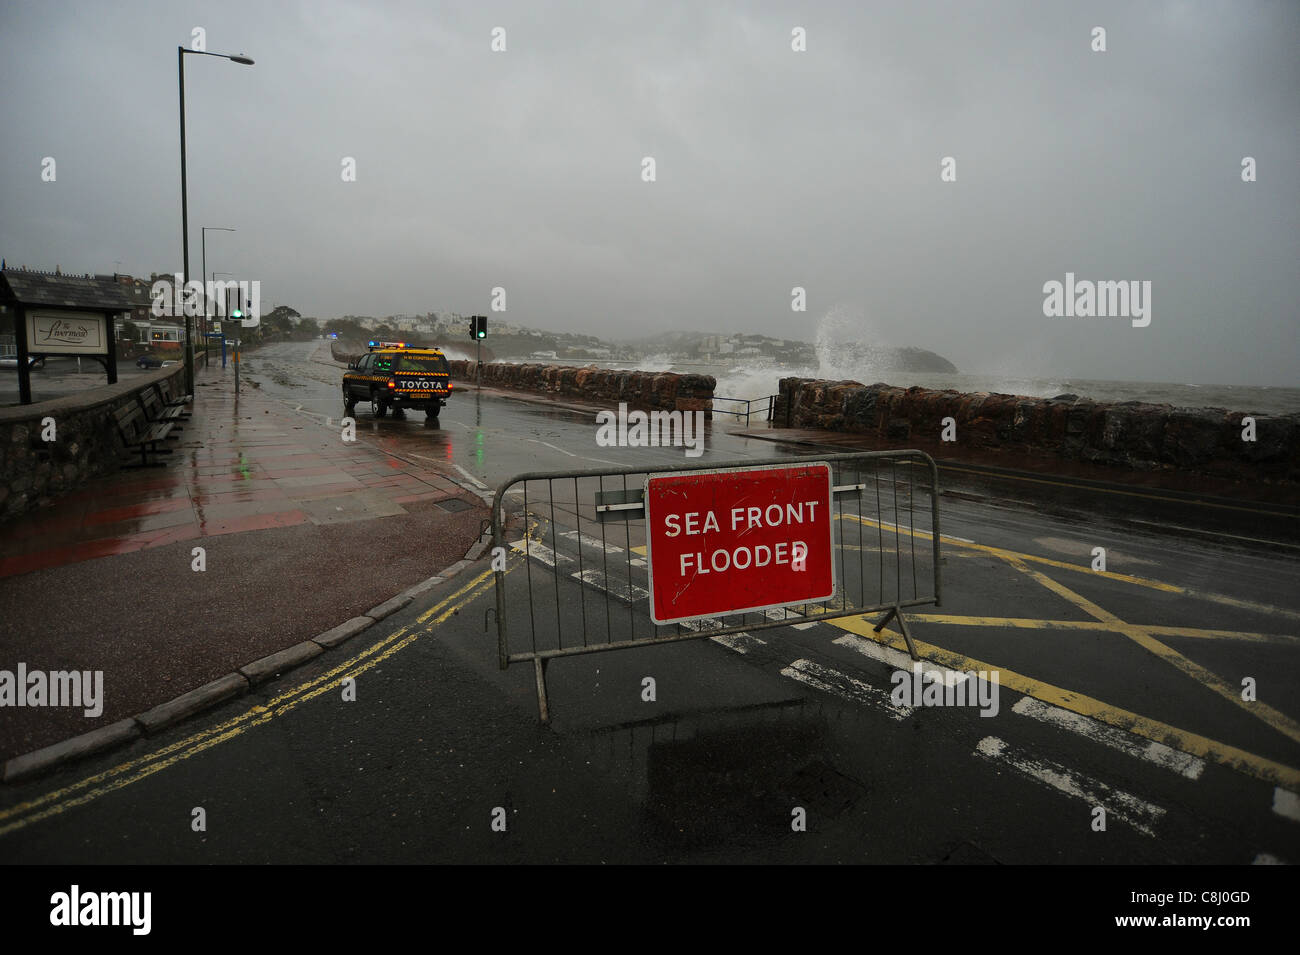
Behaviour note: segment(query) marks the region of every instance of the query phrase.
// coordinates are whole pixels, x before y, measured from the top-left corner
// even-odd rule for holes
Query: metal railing
[[[755,399],[744,399],[713,395],[712,402],[735,402],[737,406],[744,405],[743,411],[738,407],[734,409],[720,408],[715,405],[712,410],[713,415],[734,415],[738,422],[742,417],[747,428],[754,413],[763,413],[764,420],[769,422],[773,420],[776,401],[780,395],[772,395]]]
[[[921,451],[902,450],[716,463],[686,468],[670,466],[521,474],[503,483],[494,494],[493,543],[523,558],[523,567],[495,573],[499,666],[533,662],[542,722],[549,720],[545,675],[547,661],[560,657],[701,638],[725,636],[844,616],[883,613],[877,632],[895,617],[911,654],[917,656],[902,609],[926,604],[941,605],[942,590],[937,466]],[[649,475],[776,465],[804,466],[814,462],[830,465],[833,489],[831,524],[835,582],[834,595],[827,601],[662,625],[650,619],[643,487]]]

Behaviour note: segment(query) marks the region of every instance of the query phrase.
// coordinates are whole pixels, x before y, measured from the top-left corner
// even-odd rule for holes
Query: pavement
[[[9,708],[0,724],[0,761],[132,717],[354,618],[460,560],[479,536],[488,508],[448,466],[395,457],[368,444],[342,442],[338,432],[304,418],[245,383],[237,397],[230,369],[199,366],[194,410],[164,467],[119,471],[6,526],[0,545],[0,669],[103,671],[106,690],[102,715],[88,719],[76,708]]]

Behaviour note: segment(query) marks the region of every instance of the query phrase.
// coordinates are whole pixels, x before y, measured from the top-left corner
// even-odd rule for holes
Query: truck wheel
[[[384,417],[387,413],[388,409],[387,403],[382,401],[379,397],[379,393],[376,389],[371,391],[371,406],[375,417],[380,418]]]

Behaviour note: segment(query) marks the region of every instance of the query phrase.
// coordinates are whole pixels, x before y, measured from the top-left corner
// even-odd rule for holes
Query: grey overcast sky
[[[186,56],[192,274],[199,273],[200,225],[235,227],[237,234],[209,233],[208,267],[262,282],[262,305],[288,304],[311,316],[487,311],[492,287],[506,288],[509,322],[627,339],[670,328],[752,332],[810,340],[829,308],[847,309],[879,343],[933,348],[965,372],[1297,386],[1300,254],[1300,2],[1268,2],[766,2],[278,2],[0,2],[3,131],[0,135],[0,252],[11,266],[147,275],[181,268],[176,48],[202,26],[208,50],[253,56],[253,68],[210,57]],[[1135,329],[1126,318],[1045,318],[1043,284],[1070,271],[1080,279],[1152,281],[1151,325]],[[807,288],[808,311],[791,312],[791,287]],[[940,182],[942,157],[955,158],[956,182]],[[356,182],[342,181],[342,158],[356,158]],[[1241,181],[1245,156],[1257,161],[1257,182]],[[492,52],[492,28],[505,28],[506,51]],[[45,156],[56,159],[56,182],[41,181]],[[1106,28],[1106,52],[1092,52],[1095,26]],[[645,156],[655,158],[657,181],[641,181]],[[791,50],[794,28],[806,29],[806,52]]]

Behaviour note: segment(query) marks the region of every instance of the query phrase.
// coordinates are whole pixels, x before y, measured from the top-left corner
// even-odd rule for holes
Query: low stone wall
[[[49,503],[52,499],[78,487],[91,478],[116,471],[126,454],[115,425],[114,412],[125,404],[138,401],[139,392],[162,380],[171,379],[173,393],[183,392],[184,364],[131,376],[128,381],[33,405],[0,408],[0,522]],[[43,441],[46,417],[53,420],[55,441]]]
[[[712,376],[663,372],[648,372],[537,364],[485,363],[482,367],[482,384],[496,387],[559,395],[612,404],[625,401],[631,408],[646,410],[689,411],[700,410],[711,416],[713,394],[716,382]],[[452,376],[459,380],[472,381],[473,361],[451,361]]]
[[[1300,481],[1300,415],[1254,415],[1256,441],[1243,441],[1243,420],[1249,413],[1212,408],[1185,408],[1136,402],[1104,403],[1069,395],[1048,399],[986,393],[965,393],[844,381],[786,378],[780,380],[775,419],[776,425],[871,434],[896,442],[917,439],[941,441],[944,418],[951,417],[956,425],[957,447],[1005,448],[1138,470],[1176,469],[1237,478],[1272,481]]]
[[[703,411],[711,418],[713,392],[717,381],[711,376],[662,372],[648,372],[537,364],[483,363],[482,368],[482,384],[494,387],[558,395],[614,404],[625,401],[631,409]],[[462,381],[473,381],[473,361],[450,360],[452,378]],[[331,342],[333,360],[345,363],[357,360],[361,356],[350,346]]]

